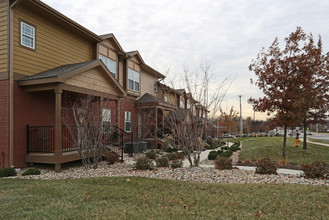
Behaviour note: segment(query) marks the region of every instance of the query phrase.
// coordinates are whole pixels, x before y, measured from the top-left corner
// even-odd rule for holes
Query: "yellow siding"
[[[154,96],[157,96],[157,93],[154,92],[154,82],[156,82],[157,78],[153,76],[142,71],[140,74],[141,76],[141,96],[142,96],[146,93],[148,93]]]
[[[27,75],[31,75],[62,65],[87,61],[93,59],[93,44],[85,39],[67,30],[62,28],[58,25],[40,16],[28,9],[19,6],[15,8],[14,17],[14,72]],[[36,27],[36,50],[29,49],[20,45],[20,38],[19,34],[20,30],[20,19]]]
[[[124,69],[123,61],[119,62],[119,82],[122,87],[123,85],[123,76],[124,72],[123,67]]]
[[[166,93],[166,94],[168,98],[168,103],[172,104],[173,105],[177,106],[177,99],[175,94],[171,93]]]
[[[7,43],[8,33],[7,14],[8,16],[7,7],[7,1],[0,1],[0,72],[7,72],[7,64],[8,48]]]
[[[101,92],[113,94],[117,94],[117,92],[114,88],[114,83],[112,82],[97,69],[93,69],[86,72],[73,77],[67,80],[66,79],[66,84],[76,86],[81,88],[85,88]]]

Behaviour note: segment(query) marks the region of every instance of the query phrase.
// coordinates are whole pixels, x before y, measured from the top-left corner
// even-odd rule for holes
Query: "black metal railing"
[[[27,153],[41,152],[42,153],[53,153],[54,151],[54,133],[55,127],[53,126],[31,126],[27,125]]]
[[[27,153],[54,153],[55,139],[55,126],[31,126],[27,125]],[[133,134],[126,132],[120,128],[116,127],[106,133],[103,133],[103,144],[109,149],[120,156],[123,161],[123,148],[125,144],[129,143],[133,143]],[[62,126],[62,152],[69,152],[78,150],[75,140],[77,139],[78,131],[77,126]]]

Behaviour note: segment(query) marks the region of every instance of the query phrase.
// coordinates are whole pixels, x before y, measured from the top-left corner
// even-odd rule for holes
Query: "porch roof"
[[[136,101],[136,107],[144,108],[149,107],[163,107],[172,109],[176,107],[175,106],[164,101],[148,93],[145,93],[141,98]]]
[[[126,96],[126,92],[112,74],[99,59],[78,63],[64,65],[48,70],[39,73],[34,75],[25,77],[17,81],[19,86],[25,87],[26,91],[36,91],[49,90],[60,87],[65,90],[69,90],[80,93],[94,93],[98,96],[111,96],[124,97]]]

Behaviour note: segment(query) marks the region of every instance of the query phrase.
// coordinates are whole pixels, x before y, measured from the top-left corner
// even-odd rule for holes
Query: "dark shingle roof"
[[[189,110],[185,109],[177,109],[173,111],[167,116],[167,120],[168,120],[172,117],[175,120],[180,121],[185,120],[189,113]]]
[[[137,100],[136,103],[152,103],[156,102],[165,103],[164,101],[156,97],[155,97],[148,93],[145,93],[142,97]]]
[[[63,65],[52,69],[41,72],[37,74],[20,79],[19,81],[23,81],[32,80],[49,78],[56,77],[63,75],[78,69],[88,65],[97,61],[99,60],[93,60],[91,61],[83,62],[79,63]]]

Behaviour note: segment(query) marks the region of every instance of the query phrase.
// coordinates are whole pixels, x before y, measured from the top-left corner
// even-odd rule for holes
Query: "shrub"
[[[171,168],[173,169],[177,168],[181,168],[183,164],[181,160],[173,160],[171,163]]]
[[[226,145],[225,147],[221,147],[221,149],[222,151],[227,150],[228,150],[228,147]]]
[[[156,152],[153,150],[146,152],[145,154],[147,158],[152,159],[156,159]]]
[[[277,166],[276,162],[272,161],[271,160],[268,156],[265,157],[256,161],[256,169],[255,173],[260,174],[277,174]]]
[[[39,169],[34,168],[31,168],[27,169],[24,173],[23,171],[22,176],[31,175],[40,175],[41,173]]]
[[[217,157],[214,163],[215,163],[215,168],[221,170],[233,169],[232,168],[232,159],[230,158],[224,157],[218,156],[220,157]]]
[[[161,158],[157,158],[156,161],[156,166],[159,167],[169,167],[169,159],[166,157],[159,157]]]
[[[178,150],[178,148],[174,147],[168,147],[166,151],[168,153],[177,152]]]
[[[230,150],[235,152],[236,151],[240,150],[242,149],[238,146],[240,145],[234,145],[236,144],[233,145],[229,148]]]
[[[142,156],[137,159],[135,164],[135,168],[139,170],[146,170],[151,169],[149,170],[153,169],[153,161],[145,156]]]
[[[109,165],[111,165],[115,163],[115,162],[119,162],[120,160],[120,156],[117,154],[113,152],[106,150],[104,154],[104,156],[108,162]]]
[[[15,176],[17,175],[17,173],[15,169],[11,167],[6,167],[0,170],[0,177],[4,177]]]
[[[208,160],[215,160],[218,155],[217,151],[210,151],[208,155]]]
[[[222,153],[221,151],[220,156],[225,157],[230,157],[233,153],[233,151],[229,150],[223,152]]]
[[[306,177],[311,178],[319,178],[324,177],[328,174],[326,170],[326,164],[324,161],[320,160],[317,160],[312,163],[304,164],[301,165],[302,169],[303,170]]]
[[[184,153],[180,152],[174,152],[166,155],[169,160],[173,160],[184,159],[185,155],[184,157]]]

